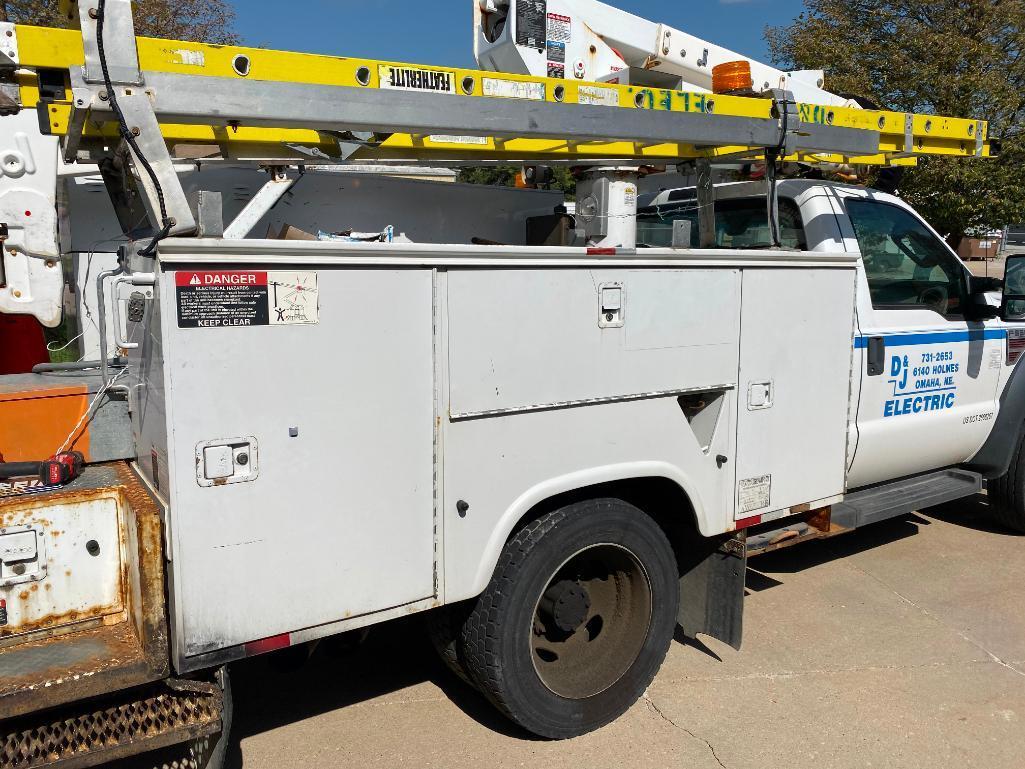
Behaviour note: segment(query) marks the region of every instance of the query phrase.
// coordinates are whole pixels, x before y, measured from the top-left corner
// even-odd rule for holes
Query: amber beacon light
[[[750,63],[746,61],[734,61],[715,66],[712,71],[713,79],[713,91],[717,94],[738,94],[751,93],[754,86]]]

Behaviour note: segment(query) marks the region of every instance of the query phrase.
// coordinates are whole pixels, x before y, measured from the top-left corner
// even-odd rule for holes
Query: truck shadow
[[[394,695],[394,701],[403,701],[398,692],[428,682],[435,684],[450,701],[466,714],[488,729],[517,739],[531,740],[536,738],[506,720],[477,692],[461,681],[445,667],[434,652],[421,618],[410,617],[375,627],[363,644],[353,649],[337,650],[328,643],[322,644],[305,664],[297,669],[279,665],[280,658],[273,655],[246,660],[231,666],[234,713],[227,768],[243,766],[240,742],[246,738],[327,713]]]
[[[990,501],[984,492],[969,498],[956,501],[868,526],[853,532],[828,539],[815,541],[770,553],[750,559],[747,577],[748,594],[770,589],[783,583],[765,573],[778,574],[797,573],[827,562],[840,559],[918,535],[921,528],[933,525],[932,519],[963,528],[990,534],[1015,537],[1020,535],[993,522],[990,513]]]
[[[918,535],[920,527],[931,525],[928,520],[913,513],[828,539],[817,540],[750,558],[746,589],[750,592],[759,592],[783,584],[762,572],[774,574],[788,574],[797,573],[831,561],[837,560]]]
[[[488,730],[519,740],[529,741],[538,739],[509,723],[477,692],[462,682],[444,666],[433,650],[421,618],[409,617],[373,628],[366,642],[354,648],[340,649],[339,644],[323,643],[306,663],[297,669],[281,664],[286,658],[279,654],[246,660],[231,666],[235,711],[226,767],[243,767],[241,744],[245,739],[348,707],[406,701],[437,693],[412,693],[404,700],[402,691],[432,682],[451,703]],[[931,520],[914,513],[841,536],[752,558],[747,576],[747,594],[764,591],[783,584],[779,577],[918,535],[922,527],[933,525]],[[929,518],[983,532],[1012,536],[989,522],[987,497],[983,495],[925,511]],[[700,640],[687,638],[678,630],[675,641],[721,661],[716,653]],[[127,763],[120,769],[138,769],[141,764]]]
[[[1022,537],[1020,533],[1004,527],[996,523],[992,519],[990,508],[991,504],[989,498],[984,492],[969,499],[957,501],[931,508],[926,512],[931,517],[944,522],[981,532],[1016,537]]]

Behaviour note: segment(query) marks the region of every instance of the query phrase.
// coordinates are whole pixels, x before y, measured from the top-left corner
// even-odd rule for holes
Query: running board
[[[891,483],[864,489],[847,494],[843,502],[822,511],[815,511],[803,517],[789,519],[785,525],[769,524],[751,529],[746,536],[746,554],[751,557],[790,547],[810,540],[827,538],[847,533],[861,527],[973,495],[982,491],[983,478],[980,474],[960,469],[951,469],[914,477]]]
[[[951,469],[936,472],[862,490],[847,494],[843,503],[833,506],[832,521],[843,527],[853,529],[973,495],[982,491],[983,479],[980,474],[963,470]]]

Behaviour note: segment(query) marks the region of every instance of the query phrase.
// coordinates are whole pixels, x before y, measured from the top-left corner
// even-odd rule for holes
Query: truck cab
[[[863,187],[796,179],[779,182],[779,209],[783,247],[797,250],[859,253],[849,421],[847,487],[848,491],[971,462],[990,437],[1003,393],[1018,357],[1005,347],[1009,324],[994,317],[992,280],[975,278],[942,237],[899,197]],[[724,248],[754,249],[767,247],[770,238],[763,184],[744,182],[716,187],[716,246]],[[697,246],[697,205],[693,189],[665,190],[642,202],[638,217],[638,241],[645,246],[668,246],[674,219],[692,220],[692,245]],[[829,375],[810,367],[809,377]]]

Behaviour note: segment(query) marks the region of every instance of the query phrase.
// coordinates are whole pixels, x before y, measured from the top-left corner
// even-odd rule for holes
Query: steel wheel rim
[[[626,548],[615,544],[597,544],[581,550],[568,559],[552,574],[535,605],[530,632],[530,654],[536,672],[543,685],[556,695],[569,699],[587,699],[608,690],[626,675],[639,656],[649,633],[652,616],[652,591],[649,577],[639,559]]]

